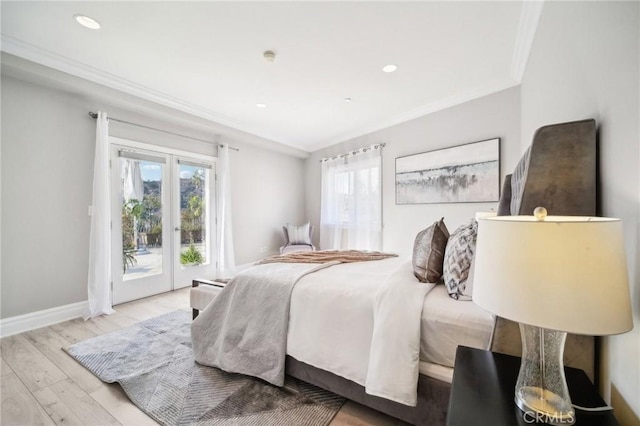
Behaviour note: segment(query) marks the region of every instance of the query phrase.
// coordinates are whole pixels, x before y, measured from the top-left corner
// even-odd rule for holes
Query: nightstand
[[[446,426],[523,425],[538,424],[532,417],[526,416],[515,406],[514,393],[521,358],[467,347],[459,346],[456,353],[455,365]],[[565,373],[571,399],[574,404],[586,407],[597,407],[606,405],[583,370],[565,367]],[[597,412],[584,412],[576,409],[576,426],[608,426],[619,425],[611,411]]]

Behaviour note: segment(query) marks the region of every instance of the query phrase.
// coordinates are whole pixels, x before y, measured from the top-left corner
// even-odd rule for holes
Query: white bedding
[[[419,375],[419,367],[421,324],[421,317],[425,296],[437,285],[428,283],[422,283],[414,278],[411,263],[406,262],[395,269],[376,292],[373,309],[374,325],[365,389],[366,393],[410,406],[417,406],[417,390]]]
[[[329,371],[364,386],[366,382],[374,324],[373,311],[374,302],[377,291],[389,276],[401,265],[411,268],[410,262],[401,258],[392,258],[384,260],[337,265],[306,276],[299,281],[293,291],[291,301],[287,348],[287,353],[298,360],[321,369]],[[486,348],[490,339],[493,326],[493,318],[471,302],[456,301],[448,297],[443,286],[437,286],[425,297],[422,313],[422,324],[420,359],[420,372],[424,373],[426,366],[432,371],[438,371],[438,379],[449,377],[444,369],[452,366],[457,344]],[[415,284],[415,279],[410,273],[406,278]],[[439,329],[437,333],[429,332],[435,328]]]
[[[360,262],[337,265],[304,277],[296,284],[291,297],[287,350],[288,355],[315,367],[329,371],[364,386],[366,380],[373,329],[373,304],[377,290],[388,276],[405,260],[397,258],[390,258],[385,260],[366,262]]]
[[[454,366],[456,348],[460,345],[483,349],[488,349],[495,321],[493,315],[484,310],[471,301],[458,301],[450,298],[444,285],[438,285],[426,296],[422,313],[422,322],[420,360],[449,367]]]

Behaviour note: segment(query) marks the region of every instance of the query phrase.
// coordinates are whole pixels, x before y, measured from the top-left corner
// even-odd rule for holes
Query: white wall
[[[452,232],[460,225],[474,217],[475,212],[497,209],[497,203],[476,203],[401,205],[395,205],[395,158],[408,155],[496,137],[501,137],[501,177],[511,172],[520,157],[520,101],[519,88],[511,88],[473,101],[431,114],[317,151],[307,160],[306,205],[307,216],[319,230],[321,193],[321,168],[319,159],[376,143],[386,142],[387,146],[383,150],[383,170],[382,174],[383,198],[383,250],[408,255],[412,252],[414,238],[418,232],[444,216],[447,227]],[[319,243],[319,235],[317,231],[314,240]]]
[[[87,207],[91,202],[91,189],[93,148],[90,142],[93,124],[82,105],[74,105],[73,99],[13,80],[2,78],[2,237],[2,318],[81,301],[87,298],[86,283],[88,259],[88,239],[89,221]]]
[[[233,190],[233,215],[234,243],[237,265],[259,259],[268,255],[279,254],[279,247],[284,244],[283,225],[287,223],[302,223],[304,219],[304,160],[276,153],[272,151],[253,148],[244,148],[239,152],[230,153],[232,172],[231,183]],[[260,252],[265,247],[267,252]]]
[[[91,202],[92,169],[95,138],[95,122],[86,113],[100,109],[115,117],[173,131],[208,140],[214,140],[215,122],[210,125],[204,120],[196,120],[198,127],[180,126],[138,111],[147,110],[130,98],[131,110],[112,104],[110,100],[127,98],[125,94],[112,93],[108,103],[102,99],[19,80],[5,75],[3,66],[2,87],[2,146],[1,161],[2,223],[1,318],[5,318],[87,300],[86,284],[88,261],[89,227],[88,207]],[[304,218],[304,160],[298,157],[258,147],[255,137],[234,132],[228,136],[222,135],[219,140],[240,148],[240,152],[231,152],[235,254],[238,263],[253,261],[264,256],[260,249],[265,246],[272,254],[283,241],[281,225],[287,221],[298,222]],[[193,141],[112,122],[110,126],[110,135],[212,155],[216,152],[213,144]],[[175,112],[174,116],[186,120],[183,113]],[[87,83],[76,78],[77,87]]]
[[[610,398],[619,421],[625,425],[640,425],[640,180],[638,162],[640,147],[639,70],[640,6],[639,2],[546,2],[521,87],[522,133],[522,150],[526,147],[536,128],[542,125],[595,117],[599,126],[601,215],[623,219],[635,326],[632,332],[623,335],[607,338],[604,343],[602,369],[602,392],[605,397]]]

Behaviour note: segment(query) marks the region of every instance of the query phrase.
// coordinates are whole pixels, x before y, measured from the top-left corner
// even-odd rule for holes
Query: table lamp
[[[570,216],[547,216],[545,208],[537,207],[533,216],[502,216],[479,219],[475,258],[473,300],[478,305],[496,315],[519,323],[522,341],[522,359],[515,390],[515,402],[520,409],[549,424],[572,424],[575,420],[575,412],[570,399],[564,373],[563,360],[564,345],[567,333],[590,335],[609,335],[627,332],[633,327],[623,237],[622,223],[619,219]]]

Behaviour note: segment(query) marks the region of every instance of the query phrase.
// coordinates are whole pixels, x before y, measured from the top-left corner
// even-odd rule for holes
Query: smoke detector
[[[263,53],[263,55],[264,59],[268,62],[274,62],[276,57],[276,55],[273,51],[269,50],[268,50]]]

